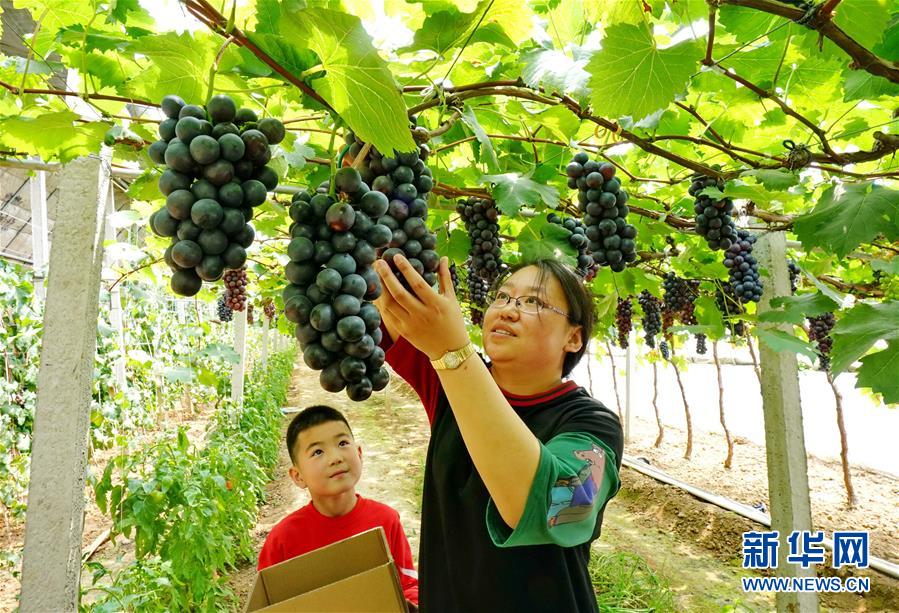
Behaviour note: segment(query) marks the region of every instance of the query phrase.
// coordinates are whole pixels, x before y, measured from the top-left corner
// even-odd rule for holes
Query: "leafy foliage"
[[[131,111],[128,100],[156,100],[171,92],[201,105],[212,93],[225,92],[260,115],[285,118],[289,133],[272,159],[282,185],[316,185],[328,176],[327,165],[340,154],[331,137],[345,126],[382,151],[413,149],[404,111],[414,107],[418,126],[433,133],[429,143],[435,186],[429,205],[428,230],[437,233],[439,250],[461,265],[469,247],[459,218],[452,211],[458,197],[492,197],[502,211],[503,256],[509,262],[540,255],[573,256],[565,233],[531,224],[549,210],[575,215],[575,193],[566,186],[565,165],[576,148],[614,163],[631,198],[629,221],[638,229],[637,251],[646,257],[620,274],[599,274],[591,283],[602,318],[596,334],[609,335],[617,297],[646,290],[658,296],[661,277],[668,272],[701,280],[696,319],[714,339],[727,330],[712,297],[728,272],[692,230],[693,203],[686,191],[695,173],[721,178],[719,194],[734,199],[736,226],[783,228],[802,245],[788,251],[804,273],[795,304],[782,303],[769,320],[800,326],[799,309],[823,307],[821,295],[835,304],[834,373],[860,360],[859,382],[881,393],[891,390],[881,367],[891,364],[890,326],[858,331],[856,308],[890,313],[899,295],[896,260],[899,214],[895,97],[899,83],[856,66],[868,66],[813,30],[758,8],[715,3],[710,29],[708,3],[663,1],[495,0],[389,2],[379,6],[353,0],[312,2],[257,0],[237,9],[234,23],[252,45],[241,45],[203,28],[181,33],[167,31],[136,2],[16,0],[41,26],[20,57],[2,57],[0,73],[0,151],[63,162],[97,150],[104,134]],[[899,15],[889,0],[842,0],[833,21],[887,67],[899,58]],[[258,294],[283,306],[277,287],[290,225],[281,200],[260,207],[253,222],[259,234],[249,272]],[[149,169],[140,141],[153,141],[157,111],[138,107],[144,121],[116,132],[115,161]],[[159,201],[155,176],[147,173],[132,184],[130,195],[140,201]],[[68,85],[82,97],[51,95],[54,69],[76,68]],[[254,55],[253,44],[283,67],[290,80]],[[803,352],[803,344],[772,337],[768,339],[786,350]],[[145,252],[158,258],[165,246],[151,238]],[[753,322],[758,314],[752,306],[732,318]],[[309,92],[321,97],[336,113],[315,101]],[[845,293],[859,301],[848,311]],[[151,266],[144,281],[159,277]]]

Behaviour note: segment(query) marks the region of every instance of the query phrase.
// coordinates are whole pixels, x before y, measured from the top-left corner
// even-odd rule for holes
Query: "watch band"
[[[469,342],[468,344],[457,350],[449,351],[444,354],[440,359],[430,361],[435,370],[452,370],[458,368],[465,360],[477,351],[473,343]]]

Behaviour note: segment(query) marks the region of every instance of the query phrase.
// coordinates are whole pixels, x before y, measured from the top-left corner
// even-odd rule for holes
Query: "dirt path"
[[[607,509],[602,536],[594,546],[596,551],[627,551],[644,557],[652,569],[669,582],[675,597],[677,610],[719,612],[723,610],[766,611],[774,609],[774,595],[742,593],[739,578],[748,574],[739,566],[743,531],[761,529],[756,524],[625,468],[622,475],[623,490]],[[395,507],[400,514],[414,554],[417,558],[421,483],[429,427],[417,396],[395,375],[386,391],[363,403],[352,403],[342,394],[326,394],[318,385],[317,374],[300,364],[294,374],[288,403],[300,409],[315,403],[329,404],[345,413],[363,450],[364,468],[358,492]],[[309,500],[305,492],[295,487],[287,476],[289,461],[285,448],[282,452],[276,478],[268,487],[268,502],[262,509],[254,535],[259,550],[272,527],[279,520]],[[822,598],[822,610],[843,611],[878,611],[899,610],[899,584],[872,573],[872,592],[866,599],[852,595]],[[242,608],[256,572],[250,563],[232,574],[229,584],[239,596]],[[293,415],[286,415],[284,428]]]

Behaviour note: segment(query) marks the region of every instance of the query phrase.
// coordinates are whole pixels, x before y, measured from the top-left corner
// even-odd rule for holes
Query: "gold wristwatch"
[[[467,345],[457,350],[447,352],[439,359],[430,361],[435,370],[452,370],[457,368],[468,358],[477,351],[473,343],[469,342]]]

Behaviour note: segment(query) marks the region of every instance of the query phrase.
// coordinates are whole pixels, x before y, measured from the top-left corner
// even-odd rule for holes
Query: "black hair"
[[[538,259],[529,261],[522,261],[512,266],[496,279],[490,291],[495,292],[509,277],[518,271],[529,266],[536,266],[538,270],[537,284],[542,286],[549,274],[558,280],[565,296],[569,323],[574,326],[580,326],[582,330],[582,346],[577,352],[567,352],[563,362],[562,377],[568,376],[586,352],[595,324],[596,314],[593,296],[584,283],[583,278],[571,267],[554,259]]]
[[[286,442],[288,452],[292,462],[295,460],[294,453],[294,448],[300,433],[313,427],[330,422],[341,422],[345,424],[352,435],[352,431],[345,417],[338,410],[326,405],[313,405],[305,409],[293,418],[287,429]]]

